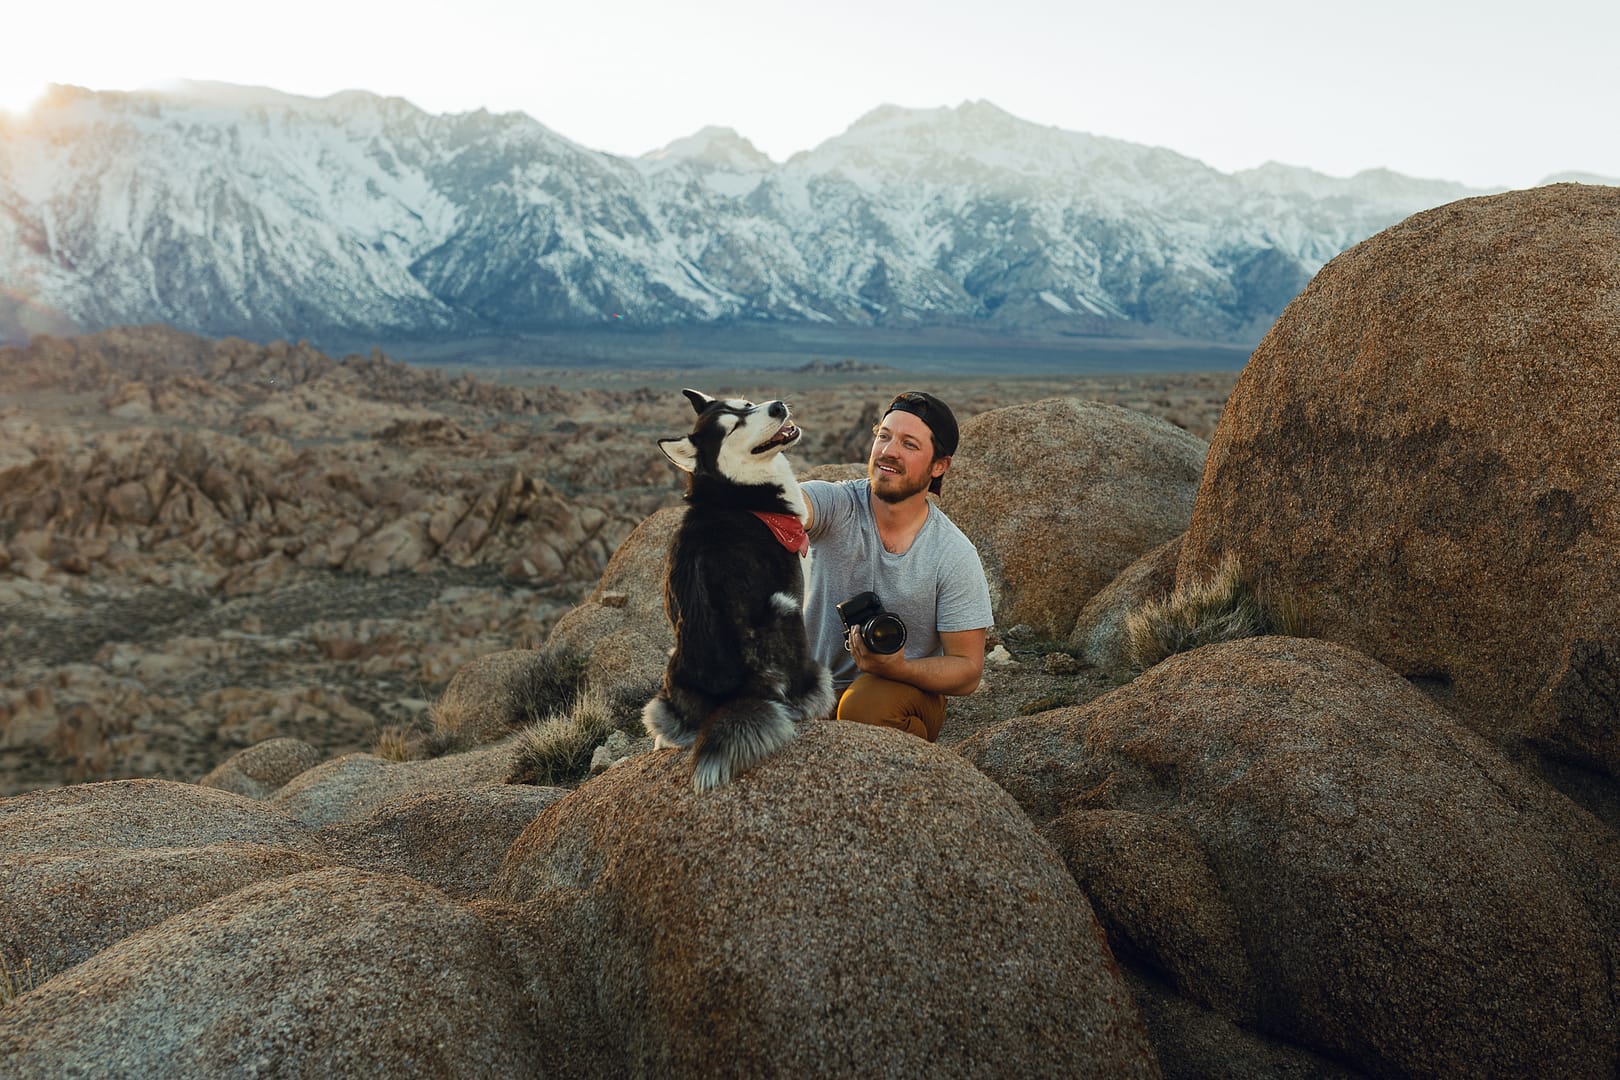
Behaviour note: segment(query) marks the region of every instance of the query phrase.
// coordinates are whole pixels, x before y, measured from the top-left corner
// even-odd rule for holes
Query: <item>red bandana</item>
[[[750,511],[768,526],[778,542],[789,551],[802,556],[808,551],[809,544],[808,536],[800,518],[794,514],[776,512]]]

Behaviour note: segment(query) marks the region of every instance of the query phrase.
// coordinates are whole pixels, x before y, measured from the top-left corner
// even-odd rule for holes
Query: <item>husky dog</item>
[[[676,638],[659,693],[643,708],[643,721],[658,747],[693,747],[694,785],[699,792],[722,786],[793,739],[797,722],[830,714],[834,702],[829,671],[810,657],[803,617],[803,557],[808,552],[799,487],[782,450],[801,436],[783,401],[719,400],[690,389],[683,391],[698,414],[690,435],[659,440],[661,451],[687,474],[687,510],[670,543],[664,604]]]

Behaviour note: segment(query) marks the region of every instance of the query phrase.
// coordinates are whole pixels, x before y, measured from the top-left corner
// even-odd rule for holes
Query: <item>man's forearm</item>
[[[902,663],[887,665],[885,670],[875,673],[894,680],[907,683],[925,691],[950,696],[964,696],[977,689],[982,675],[982,664],[977,664],[969,657],[946,655],[937,655],[928,657],[903,659]]]

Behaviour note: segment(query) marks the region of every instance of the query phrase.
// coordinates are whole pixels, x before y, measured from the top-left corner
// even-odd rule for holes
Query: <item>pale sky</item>
[[[431,112],[521,111],[584,146],[633,157],[712,124],[734,128],[778,162],[839,133],[879,104],[932,108],[985,99],[1026,120],[1175,150],[1227,172],[1275,160],[1343,177],[1372,166],[1482,187],[1518,187],[1566,170],[1620,177],[1620,5],[1608,0],[1375,0],[1331,5],[1288,0],[825,0],[790,4],[767,0],[573,0],[434,0],[286,0],[254,6],[197,0],[10,0],[0,12],[0,107],[17,111],[53,82],[120,91],[186,78],[259,85],[318,98],[351,87],[404,98]]]

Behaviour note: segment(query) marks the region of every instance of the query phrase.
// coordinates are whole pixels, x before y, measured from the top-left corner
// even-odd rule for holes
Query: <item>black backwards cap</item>
[[[883,416],[895,411],[907,412],[921,419],[932,433],[935,458],[954,455],[958,445],[959,435],[957,424],[952,412],[943,402],[927,393],[918,391],[905,391],[896,396],[884,411]],[[932,479],[929,490],[936,495],[941,494],[942,476]]]

